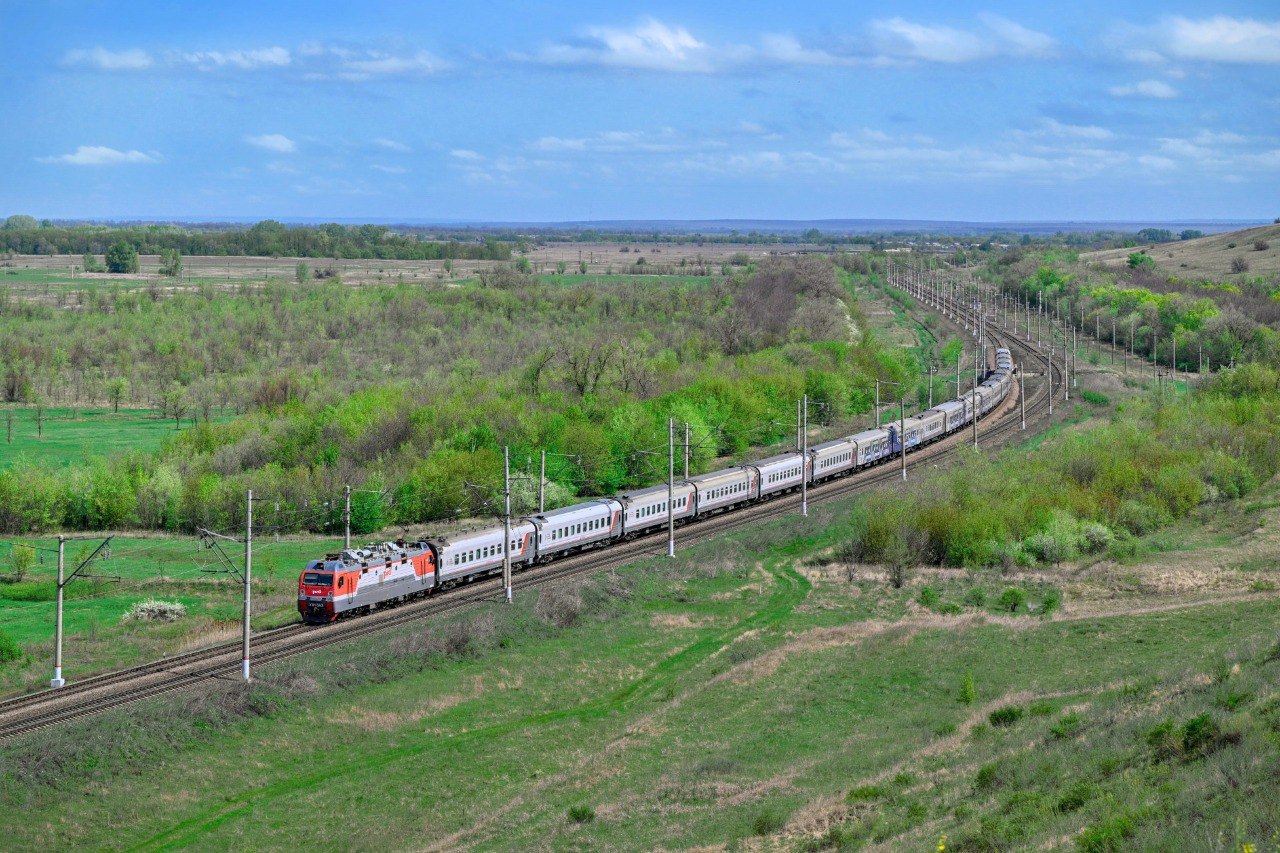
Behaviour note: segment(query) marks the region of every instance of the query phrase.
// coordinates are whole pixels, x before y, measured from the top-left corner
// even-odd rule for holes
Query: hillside
[[[1086,263],[1097,263],[1112,269],[1123,269],[1131,252],[1142,251],[1154,258],[1159,272],[1184,280],[1232,281],[1254,277],[1280,274],[1280,224],[1272,224],[1177,242],[1149,244],[1136,248],[1113,249],[1083,254],[1080,259]],[[1231,264],[1238,258],[1247,263],[1247,270],[1237,272]],[[1259,241],[1267,248],[1257,249]]]

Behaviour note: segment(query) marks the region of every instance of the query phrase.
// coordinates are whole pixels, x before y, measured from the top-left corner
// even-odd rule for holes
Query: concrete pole
[[[807,484],[809,477],[809,462],[807,440],[807,394],[802,397],[802,445],[801,450],[802,460],[801,507],[802,516],[807,517]]]
[[[1026,398],[1025,393],[1025,370],[1023,365],[1019,370],[1020,394],[1021,422],[1021,429],[1026,430],[1025,407]]]
[[[351,546],[350,530],[351,524],[351,488],[348,484],[345,488],[344,523],[344,549],[349,549]]]
[[[907,450],[906,446],[905,423],[905,397],[900,398],[900,432],[901,454],[901,468],[902,478],[905,483],[907,477],[907,469],[906,456]]]
[[[242,643],[242,678],[246,683],[250,681],[250,647],[251,625],[251,583],[252,561],[252,521],[253,493],[251,489],[247,491],[246,513],[245,562],[244,577]]]
[[[539,506],[538,510],[540,515],[545,512],[545,497],[546,475],[546,451],[542,450],[540,454],[540,468],[539,491]]]
[[[929,401],[928,408],[933,409],[933,382],[935,367],[932,363],[929,370],[929,395],[928,399]]]
[[[503,572],[503,582],[507,604],[512,603],[513,596],[510,545],[511,531],[511,501],[510,478],[509,446],[504,446],[504,505]]]
[[[1070,364],[1069,359],[1070,351],[1064,330],[1064,342],[1063,349],[1064,371],[1063,391],[1064,395],[1064,401],[1069,401],[1070,383]]]
[[[1072,387],[1078,387],[1078,329],[1073,328],[1072,355]]]
[[[57,574],[55,640],[54,676],[50,683],[51,688],[59,688],[65,685],[65,680],[62,675],[63,614],[64,596],[65,544],[65,536],[59,534],[58,539],[58,551]]]
[[[977,392],[977,387],[975,383],[975,387],[971,393],[971,398],[973,410],[972,424],[973,430],[973,446],[976,451],[978,448],[978,433],[977,424],[979,416],[979,409],[980,401]]]
[[[691,440],[690,425],[687,421],[685,424],[684,449],[684,479],[688,481],[689,475],[691,448]]]
[[[880,393],[879,395],[880,380],[876,379],[875,399],[876,419],[876,429],[880,428],[881,424],[880,417]]]
[[[674,419],[669,417],[669,466],[667,511],[668,517],[668,557],[675,558],[674,521],[674,512],[673,508],[674,496]]]
[[[1049,406],[1048,410],[1050,417],[1053,413],[1053,393],[1052,380],[1053,358],[1053,343],[1052,336],[1050,336],[1049,343],[1049,353],[1047,363],[1048,391],[1048,398]]]

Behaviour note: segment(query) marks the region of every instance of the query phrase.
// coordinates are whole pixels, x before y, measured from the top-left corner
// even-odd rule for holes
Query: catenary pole
[[[349,484],[345,488],[344,520],[344,549],[349,549],[351,545],[351,496],[352,490]]]
[[[60,688],[65,685],[65,680],[62,675],[63,615],[64,594],[65,546],[66,536],[59,534],[58,542],[55,641],[54,676],[50,683],[52,688]]]
[[[246,683],[250,681],[250,648],[251,626],[251,583],[252,561],[252,521],[253,493],[251,489],[247,491],[246,517],[245,557],[243,607],[242,646],[242,678]]]
[[[1026,400],[1025,389],[1025,365],[1021,365],[1019,370],[1020,392],[1021,424],[1021,429],[1026,430],[1025,405]]]
[[[511,502],[509,445],[504,447],[504,520],[503,559],[503,582],[506,600],[509,605],[513,598],[510,545],[511,541]]]
[[[900,400],[900,428],[901,458],[901,470],[902,478],[905,482],[907,478],[906,447],[905,420],[905,394]]]
[[[801,515],[807,517],[807,484],[809,477],[809,461],[807,439],[807,394],[802,397],[802,440],[801,455],[802,469],[801,498]]]
[[[674,559],[675,555],[674,524],[674,511],[673,507],[674,493],[674,418],[669,418],[669,467],[667,513],[668,517],[668,556]]]
[[[687,421],[685,424],[684,449],[684,479],[688,481],[689,475],[691,448],[691,429],[690,425]]]
[[[545,497],[546,475],[546,452],[544,448],[540,454],[539,502],[539,514],[545,513]]]

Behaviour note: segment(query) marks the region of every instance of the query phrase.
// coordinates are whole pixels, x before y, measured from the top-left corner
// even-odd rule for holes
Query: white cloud
[[[405,144],[392,139],[382,138],[376,138],[371,141],[376,146],[388,150],[403,153],[411,152],[411,148]]]
[[[57,163],[81,166],[102,166],[158,162],[160,158],[155,152],[147,153],[136,150],[122,151],[102,146],[78,146],[75,152],[61,155],[36,158],[39,163]]]
[[[370,164],[372,169],[389,174],[402,174],[408,171],[406,168],[398,166],[391,166],[379,164]]]
[[[252,70],[262,68],[279,68],[292,64],[292,55],[286,48],[274,46],[269,48],[225,51],[203,51],[174,54],[172,58],[178,62],[191,65],[202,71],[211,71],[226,68],[241,70]]]
[[[344,79],[358,81],[377,76],[419,74],[425,75],[438,73],[451,67],[445,61],[426,51],[420,51],[411,55],[399,56],[377,51],[372,51],[358,58],[344,58],[340,65],[339,75]]]
[[[1063,123],[1051,118],[1043,118],[1036,129],[1029,131],[1021,131],[1015,132],[1015,136],[1043,138],[1071,139],[1100,141],[1114,138],[1114,133],[1108,129],[1093,125],[1072,125]]]
[[[1177,164],[1173,160],[1166,157],[1151,155],[1142,155],[1137,158],[1138,164],[1145,168],[1160,171],[1167,171],[1175,168]]]
[[[586,28],[584,37],[546,47],[535,56],[536,60],[551,65],[601,66],[630,69],[691,72],[708,72],[715,68],[708,46],[682,27],[673,27],[651,18],[630,29],[596,26]]]
[[[89,49],[76,49],[68,51],[62,58],[63,65],[82,65],[94,67],[104,70],[142,70],[152,66],[154,61],[150,54],[140,49],[132,49],[116,52],[109,51],[101,46]]]
[[[1237,63],[1280,63],[1280,21],[1268,22],[1245,18],[1234,18],[1226,16],[1216,16],[1208,19],[1193,20],[1182,17],[1170,18],[1163,26],[1165,33],[1164,47],[1168,54],[1180,59],[1202,60]]]
[[[873,42],[882,58],[906,61],[920,61],[953,64],[972,62],[1002,56],[1025,58],[1048,58],[1056,54],[1056,42],[1050,37],[998,16],[985,15],[981,18],[986,30],[979,31],[965,30],[942,25],[916,23],[898,17],[873,21],[869,29]]]
[[[264,135],[244,137],[244,141],[253,146],[278,153],[294,153],[297,149],[296,142],[281,134],[264,134]]]
[[[455,149],[450,152],[450,156],[458,160],[471,161],[480,161],[486,159],[480,154],[472,150],[464,149]]]
[[[604,131],[585,137],[564,137],[548,136],[542,137],[529,145],[532,149],[545,152],[586,151],[605,153],[664,153],[714,145],[718,147],[725,143],[692,142],[679,136],[673,129],[665,128],[658,131]]]
[[[1162,81],[1154,80],[1146,80],[1130,85],[1120,85],[1114,86],[1109,89],[1110,94],[1117,97],[1142,97],[1158,99],[1171,99],[1177,97],[1180,93],[1176,88]]]

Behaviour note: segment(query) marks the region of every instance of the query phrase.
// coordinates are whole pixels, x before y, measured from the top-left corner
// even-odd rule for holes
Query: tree
[[[586,260],[579,262],[579,269],[581,274],[585,275],[588,270],[588,264]]]
[[[1201,230],[1188,229],[1180,232],[1179,239],[1184,240],[1196,239],[1205,236]]]
[[[11,548],[10,561],[11,573],[10,580],[15,583],[21,582],[35,563],[35,550],[31,547],[15,543]]]
[[[528,274],[532,272],[532,265],[528,258],[524,257],[519,257],[514,264],[517,271],[524,274]]]
[[[558,261],[556,267],[558,275],[564,275],[567,269],[567,265],[565,261]]]
[[[106,388],[107,396],[113,407],[113,411],[118,413],[120,403],[128,393],[129,389],[129,381],[123,377],[117,377],[108,381]]]
[[[166,277],[177,278],[181,276],[182,268],[182,260],[180,252],[176,249],[162,249],[160,253],[160,262],[159,271],[161,275]]]
[[[175,419],[175,430],[180,429],[181,420],[190,407],[185,388],[175,383],[163,392],[160,399],[163,416]]]
[[[46,405],[43,396],[37,394],[32,402],[35,410],[37,426],[38,436],[42,437],[43,433],[43,422]]]
[[[3,230],[32,230],[38,227],[38,222],[33,216],[22,214],[8,216],[3,225]]]
[[[95,255],[91,253],[84,253],[82,260],[85,272],[94,272],[96,273],[105,271],[105,267],[98,263]]]
[[[1132,269],[1154,270],[1156,265],[1154,258],[1142,252],[1133,252],[1128,255],[1127,260],[1128,266]]]
[[[139,263],[137,250],[132,244],[121,241],[110,246],[105,255],[107,270],[112,273],[137,273],[139,269]]]
[[[1025,604],[1027,596],[1023,590],[1015,587],[1010,587],[1004,591],[998,600],[998,605],[1001,609],[1006,610],[1012,613],[1016,611]]]
[[[300,284],[305,283],[310,277],[310,271],[309,267],[305,262],[299,261],[295,268],[295,279]]]

